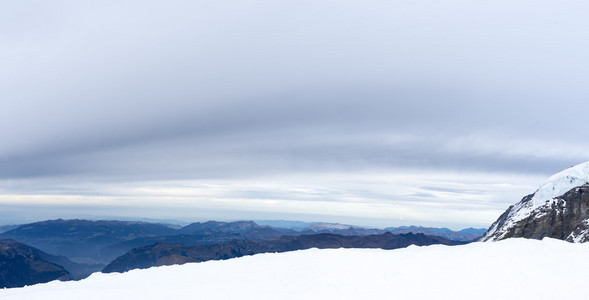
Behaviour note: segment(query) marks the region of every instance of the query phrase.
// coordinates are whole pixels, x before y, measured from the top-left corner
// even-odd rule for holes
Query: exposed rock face
[[[549,178],[532,194],[526,196],[519,202],[509,207],[479,240],[481,241],[495,241],[513,237],[540,239],[547,237],[574,242],[586,242],[589,238],[589,162],[584,162],[555,174]]]
[[[564,240],[571,242],[584,242],[589,241],[589,184],[585,184],[581,186],[576,187],[561,195],[547,201],[543,204],[533,208],[532,204],[534,193],[525,197],[517,204],[512,206],[504,213],[499,218],[496,222],[492,224],[489,230],[481,239],[481,241],[495,241],[513,237],[520,237],[537,239],[541,239],[547,237]]]

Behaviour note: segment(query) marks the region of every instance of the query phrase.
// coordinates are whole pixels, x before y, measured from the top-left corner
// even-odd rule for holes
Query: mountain
[[[175,243],[180,243],[188,245],[202,245],[228,242],[234,239],[261,239],[275,237],[291,233],[298,234],[295,230],[283,229],[279,230],[264,226],[260,226],[252,221],[221,222],[211,221],[200,223],[193,223],[183,227],[171,227],[167,225],[142,222],[111,221],[65,220],[59,219],[22,225],[0,234],[0,238],[13,239],[40,249],[48,253],[65,256],[78,263],[85,263],[85,265],[76,265],[70,272],[82,277],[88,275],[93,271],[99,271],[108,263],[132,249],[137,247],[151,245],[158,242]]]
[[[482,236],[487,230],[486,228],[468,228],[457,231],[453,231],[447,228],[441,228],[414,226],[388,227],[383,229],[356,227],[356,226],[337,223],[313,222],[284,221],[282,220],[262,220],[255,223],[272,226],[276,231],[281,229],[276,227],[288,228],[297,231],[301,234],[332,233],[343,235],[375,235],[382,234],[388,231],[395,234],[410,233],[422,233],[426,235],[433,235],[456,241],[471,241],[476,240]]]
[[[141,269],[155,266],[179,264],[212,260],[226,259],[261,253],[276,252],[283,252],[313,248],[325,249],[330,248],[370,248],[393,249],[402,248],[411,245],[430,245],[434,244],[455,245],[465,243],[452,241],[437,237],[411,233],[396,235],[388,232],[381,235],[357,236],[346,236],[325,233],[321,234],[293,236],[283,236],[277,239],[265,240],[235,240],[222,244],[198,246],[187,246],[180,244],[173,244],[159,243],[150,246],[137,248],[118,258],[104,268],[103,273],[123,272],[137,268]]]
[[[552,176],[538,188],[536,192],[526,196],[519,202],[509,207],[491,226],[488,231],[480,240],[485,241],[496,241],[513,237],[520,237],[538,239],[549,237],[574,242],[585,242],[589,240],[589,161],[567,169]]]
[[[83,278],[93,272],[100,271],[105,265],[134,248],[152,245],[159,242],[172,244],[179,243],[189,246],[206,245],[226,243],[234,239],[247,240],[253,240],[275,238],[285,235],[305,235],[321,233],[331,233],[349,236],[358,236],[383,234],[387,230],[364,228],[334,223],[326,223],[282,222],[283,225],[296,225],[298,230],[275,227],[281,224],[273,220],[274,227],[266,225],[262,226],[252,221],[221,222],[211,221],[200,223],[193,223],[183,227],[172,227],[168,225],[142,222],[110,221],[66,220],[58,219],[22,225],[0,234],[0,238],[11,239],[30,245],[50,254],[64,256],[72,261],[67,262],[62,260],[58,263],[66,268],[73,278]],[[424,231],[425,235],[443,235],[438,232]],[[461,240],[447,233],[444,237],[454,240]],[[412,229],[396,233],[418,232]]]
[[[24,244],[8,239],[2,239],[0,242],[0,288],[21,287],[23,286],[52,281],[58,279],[69,279],[69,273],[62,267],[43,259],[47,254],[39,250]]]
[[[141,222],[111,221],[67,220],[58,219],[22,225],[16,228],[0,234],[0,238],[11,239],[30,245],[48,253],[66,256],[74,261],[93,264],[110,262],[113,257],[100,257],[101,248],[120,242],[142,237],[150,237],[176,234],[177,230],[164,225]]]
[[[259,225],[264,226],[264,225],[269,226],[276,228],[280,228],[296,230],[301,231],[305,229],[310,225],[314,223],[308,222],[299,221],[283,220],[255,220],[253,221]]]
[[[226,228],[220,232],[208,230],[194,233],[195,234],[185,234],[165,236],[139,238],[114,244],[101,249],[100,252],[102,257],[112,257],[113,259],[126,253],[134,248],[152,245],[157,243],[178,244],[182,244],[188,246],[206,245],[227,243],[233,240],[253,240],[273,238],[281,236],[286,233],[282,230],[277,230],[274,228],[256,226],[245,232],[230,232],[232,231],[223,232]]]
[[[463,229],[459,231],[453,231],[447,228],[438,228],[415,226],[402,226],[400,227],[393,227],[385,228],[385,230],[395,234],[408,233],[410,232],[415,233],[422,233],[427,235],[431,235],[438,236],[451,240],[460,241],[472,241],[478,239],[488,230],[483,228],[471,228]]]
[[[308,230],[317,232],[326,231],[344,230],[352,228],[354,226],[336,223],[327,223],[319,222],[317,223],[313,223],[306,228]]]
[[[439,236],[450,240],[461,241],[471,241],[476,240],[482,236],[487,230],[486,228],[468,228],[457,231],[453,231],[447,228],[439,228],[414,226],[389,227],[382,229],[357,227],[357,226],[336,223],[314,222],[286,221],[282,220],[262,220],[255,223],[272,226],[276,230],[280,231],[282,228],[277,227],[288,228],[297,231],[301,234],[332,233],[343,235],[375,235],[382,234],[388,231],[395,234],[408,233],[422,233],[426,235],[430,235]]]
[[[362,235],[381,234],[387,231],[380,229],[368,228],[364,228],[356,226],[337,223],[317,222],[287,221],[289,220],[256,220],[255,222],[259,225],[266,225],[278,230],[292,230],[306,234],[327,233],[335,233],[345,235]]]
[[[190,224],[180,229],[178,233],[186,234],[190,234],[202,232],[224,232],[239,233],[249,231],[255,228],[259,228],[259,225],[252,221],[245,221],[225,222],[210,221],[202,223],[199,222]]]

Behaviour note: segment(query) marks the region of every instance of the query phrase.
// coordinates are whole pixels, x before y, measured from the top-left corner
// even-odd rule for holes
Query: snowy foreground
[[[537,240],[509,239],[501,242],[475,243],[462,246],[443,246],[411,247],[397,250],[357,249],[306,250],[277,254],[264,254],[221,261],[213,261],[132,271],[121,274],[97,274],[78,282],[54,282],[22,288],[0,290],[0,299],[245,299],[532,299],[587,299],[587,270],[589,270],[589,243],[574,244],[552,239]]]

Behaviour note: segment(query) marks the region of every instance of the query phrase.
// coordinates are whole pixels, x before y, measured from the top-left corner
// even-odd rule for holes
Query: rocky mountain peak
[[[519,202],[509,207],[489,229],[486,234],[481,237],[480,241],[495,241],[513,237],[519,237],[539,239],[550,237],[575,242],[584,242],[589,240],[589,161],[567,169],[552,176],[538,188],[536,192],[526,196]]]

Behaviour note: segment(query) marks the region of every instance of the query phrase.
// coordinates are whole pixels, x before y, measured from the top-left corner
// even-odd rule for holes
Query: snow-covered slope
[[[143,300],[154,299],[474,299],[586,299],[586,272],[589,268],[589,244],[574,244],[552,239],[542,240],[510,239],[494,243],[473,243],[462,246],[441,246],[411,247],[397,250],[355,249],[306,250],[277,254],[264,254],[234,259],[130,271],[126,273],[96,274],[79,282],[54,282],[17,289],[0,290],[0,299],[139,299]]]
[[[571,204],[563,200],[563,196],[568,192],[572,191],[576,188],[586,185],[589,181],[589,161],[581,164],[571,167],[552,176],[538,188],[536,192],[523,198],[521,201],[512,206],[493,224],[485,235],[480,239],[483,241],[496,241],[504,238],[511,237],[518,228],[529,224],[533,221],[549,215],[562,214],[566,211],[566,206]],[[584,221],[577,217],[572,220],[578,223]],[[575,226],[564,224],[573,230]],[[549,221],[555,221],[554,218]],[[534,236],[537,238],[543,236]],[[514,236],[518,236],[516,232]]]
[[[533,204],[533,208],[546,203],[546,202],[558,196],[562,195],[568,191],[576,187],[589,183],[589,162],[585,162],[569,168],[558,173],[552,176],[539,187],[532,198]]]

